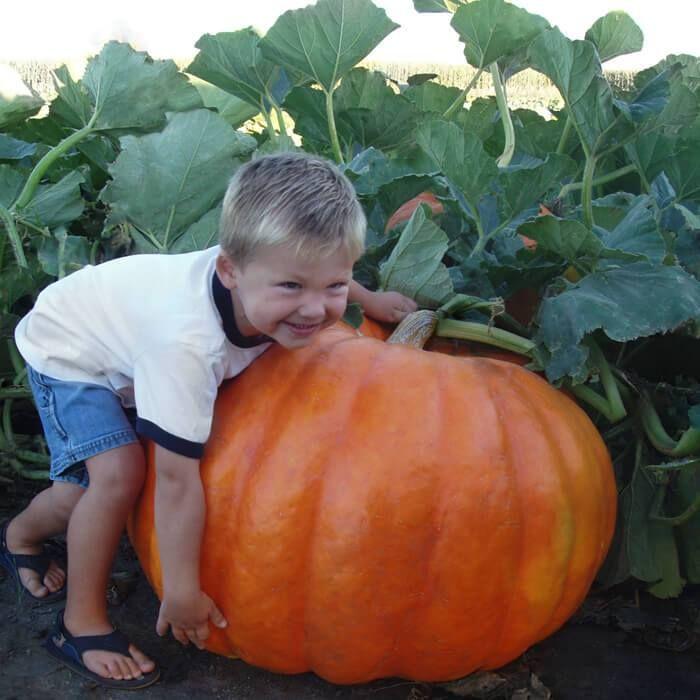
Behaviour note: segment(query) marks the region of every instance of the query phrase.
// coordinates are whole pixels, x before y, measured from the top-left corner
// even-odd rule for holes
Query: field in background
[[[562,101],[559,92],[545,76],[532,70],[525,70],[512,78],[507,82],[508,100],[512,108],[527,108],[546,114],[548,110],[562,108]],[[476,70],[467,65],[391,63],[366,62],[360,65],[383,72],[390,78],[404,84],[410,75],[425,73],[437,74],[437,81],[444,85],[464,88],[475,74]],[[50,71],[60,65],[37,62],[10,62],[10,66],[17,70],[24,82],[48,101],[52,100],[56,94]],[[631,71],[606,71],[606,76],[614,90],[625,93],[632,88],[635,73]],[[490,74],[484,73],[480,78],[469,96],[469,101],[494,94]],[[77,62],[69,67],[72,73],[81,72],[84,62]],[[176,62],[181,69],[187,66],[190,60],[184,59]]]

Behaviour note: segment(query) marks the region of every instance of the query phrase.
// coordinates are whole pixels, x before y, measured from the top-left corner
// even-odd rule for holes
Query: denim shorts
[[[60,380],[44,375],[27,365],[28,377],[43,428],[50,457],[50,480],[71,482],[87,488],[89,480],[84,460],[111,449],[139,441],[134,428],[136,410],[122,407],[119,397],[107,388],[96,384]]]

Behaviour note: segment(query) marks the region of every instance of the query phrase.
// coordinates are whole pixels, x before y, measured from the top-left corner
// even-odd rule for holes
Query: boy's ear
[[[237,272],[237,267],[231,258],[226,253],[222,252],[217,256],[216,263],[216,271],[224,287],[231,289],[236,287],[237,280],[236,276]]]

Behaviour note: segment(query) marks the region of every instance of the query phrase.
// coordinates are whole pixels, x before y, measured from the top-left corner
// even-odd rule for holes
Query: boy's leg
[[[43,543],[52,536],[65,533],[71,513],[84,491],[82,487],[72,483],[56,481],[53,485],[36,495],[27,507],[10,521],[5,534],[8,551],[13,554],[41,554]],[[40,598],[58,590],[64,585],[66,576],[62,567],[53,561],[42,580],[34,570],[20,567],[18,571],[22,583],[32,595]]]
[[[113,560],[128,516],[141,490],[145,474],[145,461],[143,449],[139,443],[133,443],[106,451],[86,460],[89,477],[89,486],[73,510],[68,527],[68,587],[64,623],[69,632],[76,637],[109,634],[113,629],[108,617],[105,592]],[[94,650],[83,653],[82,661],[88,669],[106,678],[121,679],[136,678],[154,669],[155,664],[131,644],[129,650],[131,658],[109,651]]]

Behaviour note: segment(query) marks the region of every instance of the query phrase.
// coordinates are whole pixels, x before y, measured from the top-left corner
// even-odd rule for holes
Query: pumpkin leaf
[[[381,151],[373,147],[369,147],[357,154],[353,160],[345,166],[344,172],[351,179],[358,195],[363,196],[376,195],[382,187],[402,178],[415,178],[422,175],[430,176],[436,174],[437,170],[433,167],[422,165],[415,161],[394,158],[390,159]]]
[[[13,125],[19,124],[38,113],[44,103],[43,99],[23,82],[18,73],[8,65],[0,63],[0,130],[6,130]]]
[[[420,124],[416,133],[416,143],[434,164],[436,168],[442,171],[463,193],[465,198],[474,211],[479,201],[488,191],[490,183],[499,174],[495,159],[487,154],[479,138],[472,134],[466,133],[455,124],[441,120],[434,120]]]
[[[259,47],[260,37],[254,29],[248,28],[233,32],[224,32],[213,35],[206,34],[199,39],[195,45],[200,51],[187,69],[188,72],[246,102],[260,111],[271,101],[281,104],[292,86],[283,68],[264,57]]]
[[[464,53],[467,60],[472,66],[483,69],[491,64],[526,48],[535,37],[550,26],[544,18],[530,13],[523,9],[503,0],[476,0],[458,8],[451,21],[451,25],[457,32],[465,45]]]
[[[619,56],[634,53],[642,50],[644,38],[641,29],[627,13],[620,11],[612,11],[597,20],[585,34],[585,39],[596,45],[601,63]]]
[[[550,215],[546,216],[539,216],[536,220],[522,224],[519,228],[518,232],[536,241],[539,249],[552,253],[570,263],[577,261],[584,257],[597,259],[601,254],[604,248],[603,244],[597,236],[580,222],[566,219],[562,219]]]
[[[178,238],[220,202],[235,166],[235,157],[248,154],[255,148],[256,142],[252,137],[236,132],[219,116],[208,110],[196,110],[189,112],[169,115],[168,124],[162,132],[140,136],[126,136],[121,139],[122,151],[110,169],[113,179],[102,192],[102,200],[111,206],[108,226],[127,221],[143,234],[147,250],[167,252]]]
[[[40,185],[28,206],[21,211],[22,218],[28,220],[38,226],[51,228],[70,223],[79,218],[86,206],[79,186],[85,182],[85,178],[79,170],[71,171],[57,183],[53,184]]]
[[[24,185],[25,177],[19,171],[7,164],[0,164],[0,205],[6,208],[10,207],[18,197]]]
[[[90,258],[91,248],[89,240],[83,236],[68,235],[65,226],[61,226],[52,232],[52,237],[43,239],[38,252],[38,258],[44,271],[53,277],[61,278],[80,269],[86,265],[90,264]]]
[[[412,298],[421,306],[429,308],[438,308],[455,292],[447,269],[442,260],[448,248],[448,237],[440,228],[427,218],[424,208],[421,204],[416,210],[407,224],[388,260],[380,266],[381,289],[397,291]]]
[[[592,152],[599,137],[614,122],[612,91],[602,72],[602,68],[595,46],[589,41],[573,41],[564,36],[558,28],[552,28],[541,33],[533,40],[528,49],[528,59],[534,69],[548,76],[559,90],[565,102],[567,110],[583,143]]]
[[[52,104],[52,113],[76,128],[86,126],[92,118],[95,130],[149,130],[159,128],[165,124],[166,111],[181,111],[201,107],[201,100],[196,90],[179,70],[173,60],[153,60],[144,52],[134,51],[129,44],[112,41],[106,44],[98,55],[90,59],[82,79],[77,82],[71,80],[67,69],[59,73],[63,83],[57,86],[58,96]]]
[[[388,18],[384,10],[377,7],[369,0],[318,0],[317,4],[300,9],[288,11],[281,15],[259,43],[263,53],[270,61],[280,65],[289,66],[301,73],[304,77],[317,83],[328,93],[332,92],[339,80],[364,58],[390,33],[399,26]]]
[[[21,160],[35,154],[37,148],[36,144],[27,142],[13,138],[5,134],[0,134],[0,160]]]
[[[569,374],[576,379],[585,379],[584,366],[588,352],[580,343],[587,334],[600,329],[612,340],[623,342],[637,338],[670,331],[682,324],[700,316],[700,282],[679,267],[660,265],[639,261],[618,268],[606,269],[589,275],[557,296],[544,299],[540,307],[537,341],[543,344],[552,355],[545,369],[547,376],[553,382]],[[649,303],[649,295],[653,293],[654,303]]]

